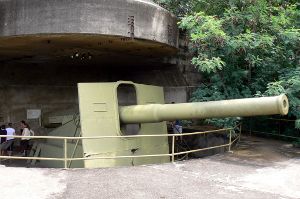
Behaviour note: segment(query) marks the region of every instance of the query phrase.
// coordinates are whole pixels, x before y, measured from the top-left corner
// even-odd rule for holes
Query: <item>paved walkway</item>
[[[0,199],[26,198],[30,199],[73,198],[83,199],[87,198],[91,199],[108,198],[159,198],[206,198],[253,198],[257,199],[292,198],[300,198],[300,150],[294,148],[289,144],[284,142],[267,140],[260,138],[243,138],[239,146],[235,149],[234,153],[228,153],[207,158],[180,162],[173,164],[156,165],[133,167],[102,169],[80,169],[70,170],[0,167]]]

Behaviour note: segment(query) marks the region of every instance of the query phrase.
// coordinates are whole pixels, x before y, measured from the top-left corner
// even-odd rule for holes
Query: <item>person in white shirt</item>
[[[6,142],[2,145],[4,145],[3,148],[4,151],[5,149],[5,152],[8,152],[8,155],[11,156],[13,151],[14,139],[14,137],[7,137],[6,140]],[[14,128],[12,127],[12,123],[8,123],[8,127],[6,128],[7,136],[15,136],[16,135],[15,131],[16,132]]]

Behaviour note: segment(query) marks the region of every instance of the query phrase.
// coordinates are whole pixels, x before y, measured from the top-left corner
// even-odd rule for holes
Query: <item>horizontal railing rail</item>
[[[69,161],[92,160],[103,159],[113,159],[132,158],[136,158],[159,157],[171,157],[173,163],[175,160],[175,156],[203,151],[224,147],[228,147],[228,150],[231,151],[231,146],[237,141],[241,139],[242,125],[240,124],[232,128],[227,128],[215,130],[199,132],[188,133],[178,134],[164,134],[142,135],[138,135],[116,136],[104,136],[82,137],[73,137],[51,136],[21,136],[17,135],[13,136],[9,135],[0,135],[0,138],[5,137],[22,139],[43,139],[62,140],[64,144],[63,145],[64,149],[63,153],[64,157],[62,158],[35,157],[29,157],[7,156],[0,156],[0,160],[3,159],[27,160],[39,160],[60,161],[64,161],[64,168],[67,169]],[[69,140],[80,140],[91,139],[96,140],[96,139],[119,138],[141,138],[143,137],[172,137],[172,152],[167,154],[138,155],[126,156],[113,156],[93,157],[71,158],[67,157],[68,152],[67,149],[67,145]],[[175,138],[178,137],[196,135],[202,135],[212,133],[221,133],[219,132],[225,133],[229,133],[229,142],[226,144],[203,148],[179,152],[175,152]],[[232,141],[232,132],[237,128],[239,132],[237,137]]]
[[[267,120],[277,122],[269,125],[274,127],[274,132],[269,132],[258,130],[253,130],[253,126],[251,121],[250,126],[250,127],[244,129],[244,132],[246,132],[250,134],[250,136],[253,134],[259,135],[259,134],[263,135],[267,135],[277,137],[288,138],[296,140],[300,139],[300,134],[298,134],[299,136],[295,135],[296,136],[290,135],[285,135],[284,132],[281,131],[281,127],[282,127],[288,123],[295,122],[298,120],[285,119],[271,118],[267,118]],[[300,131],[299,129],[295,129],[295,131],[300,133]],[[277,130],[275,129],[276,127],[277,129]]]
[[[176,134],[156,134],[138,135],[130,135],[110,136],[101,136],[83,137],[72,137],[54,136],[21,136],[17,135],[13,136],[9,135],[0,135],[0,139],[2,137],[20,138],[39,139],[56,139],[63,140],[61,139],[74,140],[93,139],[113,138],[130,138],[149,137],[166,137],[181,136],[198,135],[212,133],[216,132],[214,133],[225,131],[233,130],[235,128],[225,128],[227,129],[222,129],[207,131],[200,132],[186,133],[180,134],[182,133]]]

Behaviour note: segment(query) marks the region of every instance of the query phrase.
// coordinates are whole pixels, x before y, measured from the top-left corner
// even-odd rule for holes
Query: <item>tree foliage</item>
[[[197,0],[160,0],[159,2],[180,16],[184,15],[179,22],[180,28],[187,30],[190,35],[190,49],[194,56],[192,63],[200,72],[204,74],[206,80],[193,95],[192,101],[203,101],[273,95],[283,93],[287,94],[291,103],[290,116],[296,118],[296,127],[300,129],[300,63],[299,59],[300,53],[300,17],[299,4],[295,1],[271,0],[237,0],[219,1]],[[220,126],[232,125],[236,120],[232,119],[217,120],[213,119],[208,121]]]
[[[210,2],[212,1],[206,0],[154,0],[154,1],[172,12],[180,18],[185,16],[194,12],[203,11],[207,14],[209,15],[213,15],[216,13],[222,13],[229,5],[227,0],[221,0]]]

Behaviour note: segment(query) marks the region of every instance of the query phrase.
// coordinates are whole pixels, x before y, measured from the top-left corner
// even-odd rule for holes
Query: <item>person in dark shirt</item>
[[[0,129],[0,135],[7,135],[7,133],[5,125],[2,125]],[[4,155],[4,150],[2,150],[2,145],[6,140],[6,138],[5,137],[1,137],[0,143],[1,145],[0,144],[1,151],[1,155]]]
[[[183,128],[181,124],[180,120],[176,120],[171,123],[172,125],[174,135],[175,134],[182,134],[183,130]],[[180,140],[182,141],[182,136],[180,136]],[[175,102],[172,102],[172,104],[175,104]],[[176,137],[176,141],[177,139],[179,137]]]

